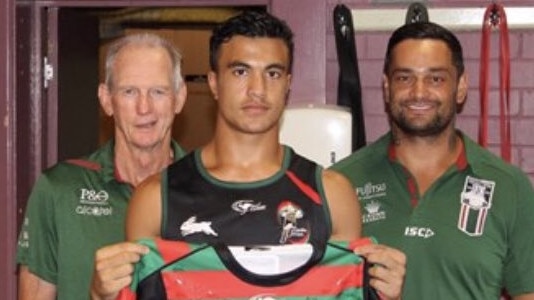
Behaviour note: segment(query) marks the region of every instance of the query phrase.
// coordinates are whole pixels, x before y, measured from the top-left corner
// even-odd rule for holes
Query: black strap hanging
[[[410,4],[408,8],[405,20],[405,24],[417,23],[422,22],[429,22],[429,18],[427,9],[425,5],[419,2],[415,2]]]
[[[337,53],[339,67],[338,90],[338,105],[349,107],[352,115],[352,149],[356,150],[366,145],[365,129],[362,102],[360,77],[358,67],[354,29],[351,12],[345,5],[337,5],[334,10],[333,18]]]

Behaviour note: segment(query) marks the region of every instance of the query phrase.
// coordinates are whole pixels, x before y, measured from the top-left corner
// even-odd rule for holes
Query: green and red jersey
[[[163,240],[159,239],[145,239],[138,241],[150,248],[150,252],[142,257],[141,261],[136,264],[133,281],[130,286],[121,290],[117,300],[171,299],[235,299],[280,299],[287,300],[310,299],[351,299],[356,300],[375,299],[377,293],[369,287],[367,271],[368,266],[363,259],[351,250],[356,246],[372,242],[370,239],[362,239],[352,243],[342,242],[330,242],[325,245],[315,245],[309,259],[303,265],[280,274],[260,274],[241,265],[238,257],[233,255],[228,246],[203,244],[193,244],[180,241]],[[251,247],[243,251],[252,251],[267,260],[273,255],[272,251],[279,250],[293,245],[277,245],[271,246]]]

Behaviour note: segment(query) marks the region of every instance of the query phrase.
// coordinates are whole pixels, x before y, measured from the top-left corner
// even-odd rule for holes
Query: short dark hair
[[[391,56],[394,47],[401,42],[408,39],[432,39],[445,42],[451,52],[453,64],[456,68],[458,73],[458,77],[462,75],[465,69],[463,60],[462,47],[456,36],[449,30],[437,24],[430,22],[417,22],[404,25],[395,30],[389,40],[386,53],[383,72],[387,75],[391,62]]]
[[[215,27],[210,40],[210,66],[213,71],[217,71],[217,61],[219,57],[221,44],[229,41],[234,36],[239,35],[252,38],[257,37],[278,38],[282,39],[288,48],[289,52],[289,71],[291,71],[293,60],[293,51],[294,47],[293,38],[293,32],[284,21],[266,12],[261,12],[249,10],[231,18]]]

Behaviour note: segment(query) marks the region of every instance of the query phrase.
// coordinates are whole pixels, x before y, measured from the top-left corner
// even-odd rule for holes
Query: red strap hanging
[[[508,28],[504,8],[501,4],[494,3],[488,6],[485,12],[482,31],[480,74],[480,106],[481,112],[479,134],[479,144],[487,148],[488,130],[489,82],[489,67],[490,45],[491,30],[495,28],[500,32],[499,40],[500,44],[499,63],[499,71],[500,129],[501,155],[504,160],[510,162],[511,158],[510,118],[509,111],[510,78],[509,41]]]

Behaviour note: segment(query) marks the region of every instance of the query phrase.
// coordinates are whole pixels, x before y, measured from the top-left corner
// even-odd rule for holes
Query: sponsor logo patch
[[[279,242],[283,244],[295,242],[303,242],[307,240],[309,232],[307,228],[300,225],[300,220],[304,217],[304,213],[302,209],[297,205],[289,201],[283,201],[278,207],[277,211],[278,219],[282,227],[282,231],[281,236]]]
[[[425,238],[423,239],[429,238],[435,235],[434,231],[430,228],[424,227],[411,226],[407,226],[405,229],[404,235],[408,237],[412,237]]]
[[[376,183],[368,182],[364,185],[356,188],[357,195],[360,200],[368,200],[379,197],[382,197],[386,196],[387,188],[386,183]]]
[[[495,182],[467,176],[465,180],[464,188],[460,195],[460,201],[461,205],[458,220],[458,228],[469,236],[481,236],[483,233],[487,215],[492,203],[492,198],[495,186]]]
[[[18,241],[18,245],[23,248],[28,248],[29,246],[29,235],[27,229],[28,231],[29,222],[29,218],[25,216],[24,220],[20,235]]]
[[[386,217],[386,212],[381,209],[381,204],[379,201],[373,200],[363,205],[364,210],[364,214],[362,216],[362,222],[365,223],[369,223],[385,219]]]
[[[237,212],[241,215],[251,212],[261,211],[266,209],[266,206],[261,203],[262,202],[256,203],[253,201],[255,200],[239,200],[233,203],[232,204],[232,209]]]
[[[81,188],[79,192],[79,205],[75,209],[75,213],[79,215],[93,216],[97,217],[106,216],[111,216],[113,213],[113,208],[109,204],[109,193],[104,190],[99,190],[99,191],[92,189]]]

